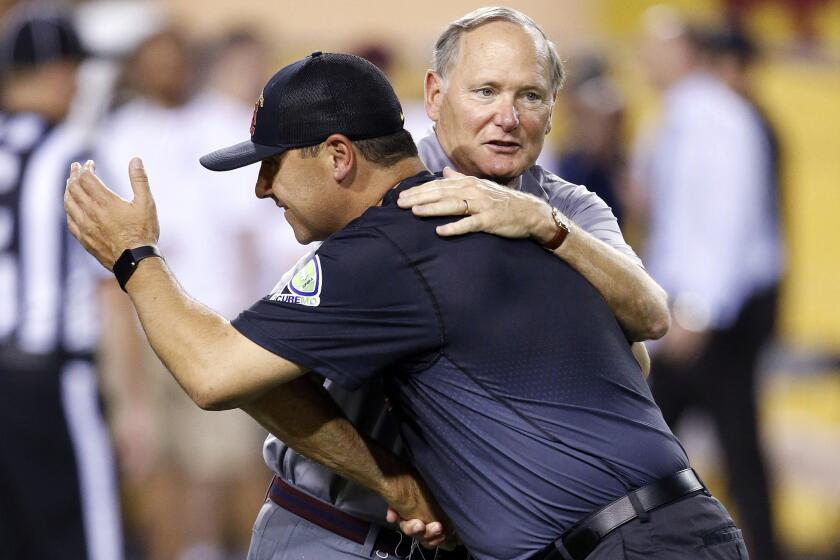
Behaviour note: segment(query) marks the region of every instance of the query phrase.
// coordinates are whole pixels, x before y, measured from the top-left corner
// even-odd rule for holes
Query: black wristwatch
[[[156,246],[147,245],[125,250],[113,265],[113,272],[121,288],[126,292],[126,284],[136,269],[139,262],[148,257],[157,257],[164,258]]]

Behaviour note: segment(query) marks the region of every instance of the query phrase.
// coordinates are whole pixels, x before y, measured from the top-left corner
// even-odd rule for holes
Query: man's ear
[[[433,122],[437,123],[440,115],[440,106],[442,101],[444,82],[443,78],[429,68],[426,73],[424,85],[424,104],[427,115]]]
[[[329,170],[336,182],[340,183],[353,173],[356,163],[356,155],[351,142],[347,137],[341,134],[333,134],[324,141],[324,149],[326,153]]]
[[[546,127],[545,131],[545,135],[547,135],[551,132],[552,128],[553,112],[553,108],[555,105],[557,97],[556,91],[553,96],[551,104],[549,109],[549,113]]]

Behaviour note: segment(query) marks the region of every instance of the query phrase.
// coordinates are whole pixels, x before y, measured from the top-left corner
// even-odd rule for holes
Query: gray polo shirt
[[[387,506],[381,497],[365,488],[341,478],[325,467],[300,455],[272,435],[266,439],[263,451],[265,461],[269,468],[288,483],[350,514],[375,523],[383,523]],[[624,240],[613,213],[600,197],[581,186],[570,183],[535,165],[525,172],[520,179],[518,187],[520,191],[530,193],[547,201],[585,231],[630,257],[641,266],[641,260]],[[385,408],[384,392],[378,379],[353,391],[345,390],[329,379],[324,385],[340,407],[360,431],[399,454],[403,451],[395,421]],[[431,171],[438,172],[445,166],[454,167],[446,156],[434,133],[418,141],[420,157]],[[300,267],[305,265],[318,247],[314,246],[278,284],[284,284]]]

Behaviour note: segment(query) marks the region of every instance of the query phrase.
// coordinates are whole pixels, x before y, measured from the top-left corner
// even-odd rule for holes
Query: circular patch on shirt
[[[275,290],[270,296],[269,300],[287,303],[291,303],[314,307],[319,306],[322,283],[322,271],[319,256],[315,256],[298,269],[289,282],[279,290]]]

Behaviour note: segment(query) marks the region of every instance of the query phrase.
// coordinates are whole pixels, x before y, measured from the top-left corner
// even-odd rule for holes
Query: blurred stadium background
[[[762,433],[771,467],[777,524],[781,539],[794,558],[840,558],[840,230],[836,221],[840,203],[840,0],[679,0],[665,3],[679,9],[691,21],[715,24],[738,18],[764,51],[756,76],[758,99],[778,129],[784,151],[783,210],[787,257],[777,338],[764,357],[760,390]],[[435,38],[449,21],[483,4],[466,0],[427,0],[420,2],[362,0],[290,2],[286,0],[231,2],[220,0],[169,0],[161,2],[104,0],[69,3],[87,46],[97,55],[83,70],[77,118],[94,123],[108,104],[121,58],[152,32],[171,24],[184,33],[196,50],[238,28],[255,32],[267,45],[264,73],[267,78],[276,68],[313,51],[361,51],[390,58],[389,71],[408,113],[421,111],[422,80]],[[523,11],[540,23],[570,62],[586,53],[597,53],[608,62],[609,72],[626,102],[627,125],[622,141],[628,146],[657,110],[654,95],[647,85],[638,55],[643,11],[659,2],[648,0],[511,0],[505,4]],[[706,419],[693,417],[682,430],[690,455],[724,502],[726,473],[720,468],[719,451]],[[555,112],[550,148],[559,151],[570,142],[568,120],[560,103]],[[644,224],[626,222],[627,238],[638,250]],[[125,502],[129,532],[135,520],[130,497]],[[239,524],[249,526],[258,507],[257,501]],[[144,554],[143,542],[134,544],[139,558]],[[14,4],[0,4],[0,14]],[[575,64],[570,65],[570,80],[574,80]],[[250,123],[242,122],[242,135]]]

